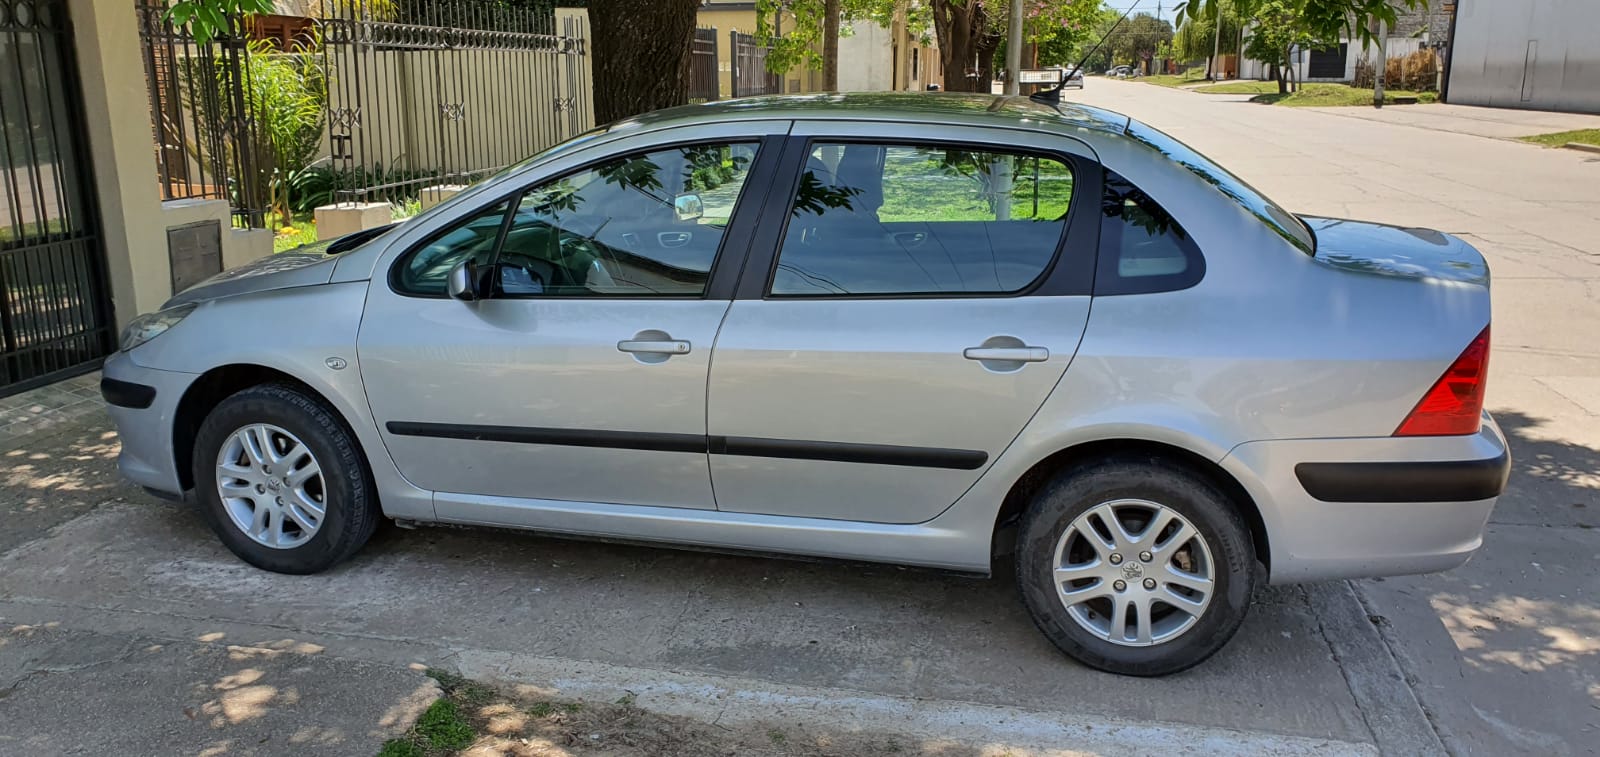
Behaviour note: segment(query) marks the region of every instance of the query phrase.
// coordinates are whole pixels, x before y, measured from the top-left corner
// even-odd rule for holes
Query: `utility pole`
[[[1214,14],[1214,46],[1211,67],[1211,78],[1214,82],[1218,77],[1218,70],[1220,67],[1220,35],[1222,15],[1222,10],[1219,3],[1214,2],[1212,6]]]
[[[1375,67],[1374,107],[1381,108],[1384,100],[1384,90],[1387,67],[1386,46],[1386,29],[1383,21],[1379,19],[1376,23],[1377,28],[1378,58]]]
[[[1010,0],[1008,33],[1007,38],[1006,63],[1007,73],[1003,92],[1008,95],[1020,95],[1020,71],[1022,63],[1023,15],[1023,4],[1026,0]]]

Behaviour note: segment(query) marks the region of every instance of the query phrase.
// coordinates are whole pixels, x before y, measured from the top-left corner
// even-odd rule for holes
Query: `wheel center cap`
[[[1121,571],[1124,578],[1128,580],[1135,580],[1141,578],[1143,574],[1142,564],[1130,561],[1125,563],[1121,567]]]
[[[271,490],[275,491],[279,490],[281,484],[279,480],[274,478],[268,478],[266,484],[266,486]]]

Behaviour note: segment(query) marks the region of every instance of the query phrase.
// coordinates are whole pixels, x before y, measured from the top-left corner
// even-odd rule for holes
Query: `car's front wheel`
[[[1257,576],[1256,560],[1247,525],[1229,498],[1204,478],[1155,457],[1128,457],[1097,461],[1065,471],[1037,495],[1022,520],[1016,562],[1018,584],[1025,603],[1038,627],[1063,651],[1091,667],[1121,674],[1151,676],[1178,672],[1204,661],[1230,639],[1245,617]]]
[[[197,429],[192,465],[198,500],[210,524],[223,543],[240,558],[257,567],[281,573],[306,574],[322,571],[354,554],[374,533],[381,513],[358,445],[340,418],[322,402],[291,386],[263,385],[246,389],[221,401]]]

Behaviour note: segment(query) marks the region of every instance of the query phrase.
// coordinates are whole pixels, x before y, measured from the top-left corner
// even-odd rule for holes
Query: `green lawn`
[[[1187,69],[1183,74],[1171,75],[1162,74],[1139,77],[1135,81],[1168,87],[1176,87],[1197,82],[1204,81],[1205,71],[1204,66]]]
[[[1252,102],[1301,107],[1353,106],[1371,105],[1373,101],[1373,91],[1369,89],[1360,89],[1341,84],[1319,83],[1302,84],[1298,91],[1285,95],[1277,93],[1275,84],[1270,92],[1250,98]],[[1430,92],[1419,93],[1401,90],[1385,90],[1385,103],[1392,103],[1396,98],[1413,97],[1420,103],[1436,102],[1437,94]]]
[[[1194,91],[1206,94],[1275,94],[1278,90],[1278,84],[1274,81],[1239,80],[1195,88]]]
[[[1600,145],[1600,129],[1585,129],[1522,137],[1522,140],[1547,146],[1558,147],[1568,143],[1578,143],[1592,145]]]
[[[273,232],[274,252],[283,252],[317,241],[315,222],[308,216],[304,216],[292,219],[288,227],[278,227],[276,223],[277,218],[274,214],[271,219],[275,222],[269,225]]]

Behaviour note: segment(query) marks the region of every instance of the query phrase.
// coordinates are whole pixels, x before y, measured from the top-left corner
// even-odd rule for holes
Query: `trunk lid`
[[[1354,272],[1380,276],[1477,284],[1487,288],[1489,284],[1489,270],[1486,261],[1476,249],[1458,238],[1435,230],[1312,216],[1300,216],[1316,237],[1316,260],[1333,267]]]

